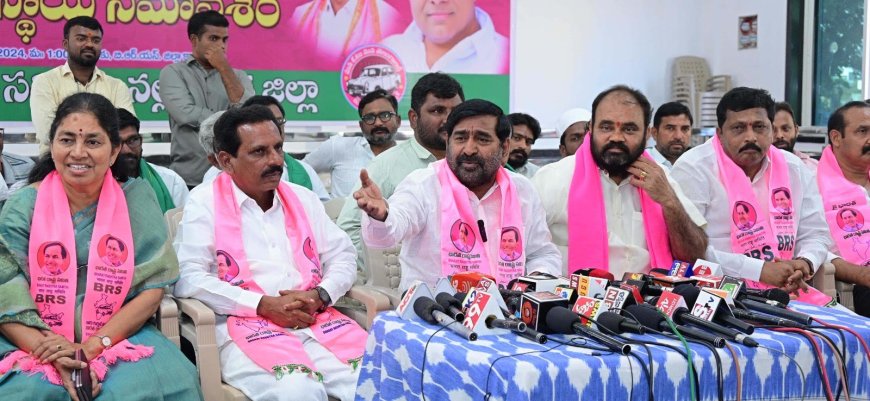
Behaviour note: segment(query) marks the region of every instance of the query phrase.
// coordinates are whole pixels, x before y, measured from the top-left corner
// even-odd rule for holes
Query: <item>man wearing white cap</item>
[[[561,157],[566,157],[574,154],[581,145],[588,130],[588,123],[591,118],[591,111],[581,108],[574,108],[566,111],[561,115],[556,124],[556,129],[560,136],[560,151]]]

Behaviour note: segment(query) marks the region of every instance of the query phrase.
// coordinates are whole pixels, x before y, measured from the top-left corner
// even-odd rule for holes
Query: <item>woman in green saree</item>
[[[94,395],[97,400],[202,400],[196,370],[183,354],[148,321],[159,305],[166,287],[178,279],[178,263],[167,237],[167,230],[155,196],[147,183],[139,179],[128,180],[120,163],[114,163],[121,147],[117,115],[113,105],[101,95],[79,93],[66,98],[58,108],[50,133],[51,151],[43,156],[31,173],[29,186],[15,193],[0,211],[0,393],[3,400],[79,400],[69,378],[72,370],[86,365],[74,359],[76,349],[83,349],[92,373]],[[106,226],[113,231],[127,232],[132,241],[121,254],[126,259],[133,258],[126,265],[109,267],[94,255],[108,253],[107,242],[114,248],[120,240],[114,237],[97,237]],[[67,242],[62,239],[43,243],[42,227],[47,226],[51,232],[70,225],[64,218],[54,219],[47,210],[68,211],[72,229]],[[130,220],[106,218],[113,211],[99,206],[113,189],[118,201],[112,209],[124,209]],[[61,295],[47,296],[41,286],[49,282],[48,293],[61,294],[64,287],[75,303],[74,307],[57,301]],[[112,280],[120,285],[107,288],[104,274],[115,274]],[[64,318],[60,312],[65,306],[73,311]],[[68,248],[57,246],[74,241]],[[119,302],[109,304],[114,295]]]

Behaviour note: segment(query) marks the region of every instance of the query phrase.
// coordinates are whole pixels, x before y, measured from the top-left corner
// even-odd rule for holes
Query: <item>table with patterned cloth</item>
[[[421,400],[421,378],[423,395],[427,400],[484,400],[489,393],[489,400],[647,400],[649,388],[645,369],[636,358],[564,345],[551,341],[542,345],[511,334],[480,337],[477,341],[468,342],[447,329],[434,334],[440,328],[419,320],[403,321],[394,311],[378,315],[370,332],[359,378],[356,400]],[[802,335],[759,329],[751,336],[762,345],[782,352],[730,343],[738,356],[741,375],[743,400],[801,399],[803,389],[807,400],[826,400],[825,392],[812,343]],[[660,346],[650,346],[653,362],[653,391],[656,400],[690,400],[690,382],[687,378],[687,360],[679,353]],[[857,338],[851,334],[823,328],[823,332],[841,349],[845,338],[846,377],[852,400],[870,400],[870,363]],[[699,382],[699,400],[718,400],[718,389],[715,358],[706,347],[690,343]],[[845,326],[856,331],[870,344],[870,319],[840,311],[792,302],[793,308],[833,324]],[[717,350],[723,365],[725,399],[737,399],[737,377],[731,353],[725,348]],[[834,396],[840,389],[840,373],[831,347],[819,341]],[[663,341],[676,346],[681,343],[650,335],[630,335],[635,339]],[[642,346],[632,346],[632,351],[647,364],[647,352]],[[568,341],[575,336],[554,336],[561,341]],[[424,359],[424,346],[429,342]],[[802,390],[802,375],[806,384]],[[584,343],[582,337],[574,342]]]

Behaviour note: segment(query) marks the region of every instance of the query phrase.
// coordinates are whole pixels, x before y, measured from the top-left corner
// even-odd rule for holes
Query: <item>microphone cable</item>
[[[820,330],[810,327],[805,330],[816,335],[832,349],[834,358],[839,364],[835,363],[839,370],[841,377],[837,386],[837,390],[835,394],[835,399],[840,400],[840,394],[845,390],[846,396],[846,400],[850,401],[850,394],[848,388],[848,383],[845,350],[845,340],[841,337],[843,341],[844,352],[841,352],[832,339],[820,331]]]
[[[569,345],[567,343],[558,341],[553,341],[557,343],[556,345],[543,350],[537,350],[501,356],[497,358],[492,362],[487,374],[487,377],[484,389],[485,393],[484,397],[484,401],[488,401],[492,395],[489,389],[489,384],[491,375],[494,369],[495,364],[500,360],[506,358],[518,357],[519,356],[536,353],[545,353],[565,345]]]
[[[868,359],[868,362],[870,362],[870,348],[861,335],[852,329],[846,326],[832,324],[824,322],[814,318],[814,321],[827,328],[829,328],[847,331],[848,332],[855,336],[862,346]]]
[[[590,355],[600,357],[606,355],[621,355],[614,352],[611,349],[603,347],[589,345],[589,342],[587,338],[577,336],[566,342],[551,338],[551,340],[560,344],[604,352],[604,354],[598,353],[593,353]],[[628,400],[633,399],[634,383],[634,372],[633,365],[630,358],[628,358],[631,381]],[[582,344],[577,342],[583,340]],[[628,357],[633,352],[629,352]],[[635,357],[639,359],[636,355]]]
[[[425,375],[425,368],[427,356],[428,347],[432,338],[437,334],[442,331],[448,328],[447,327],[457,322],[455,321],[446,325],[442,326],[429,336],[425,344],[423,352],[423,356],[421,366],[421,373],[420,392],[421,400],[425,401],[424,387]]]
[[[801,401],[805,401],[806,391],[806,378],[805,373],[799,363],[791,356],[784,352],[780,350],[759,344],[759,348],[767,349],[767,350],[775,352],[785,357],[791,361],[793,365],[795,365],[800,373],[799,377],[801,382]],[[785,375],[785,370],[782,374]]]
[[[665,320],[673,332],[682,343],[687,353],[687,358],[689,362],[687,364],[688,368],[688,372],[690,383],[690,399],[696,401],[698,400],[694,382],[691,381],[691,377],[693,376],[693,360],[690,348],[686,340],[681,333],[677,330],[676,326],[672,320],[665,313],[658,309],[656,309],[665,319]]]
[[[741,370],[739,364],[739,360],[737,356],[736,352],[732,346],[726,340],[725,346],[729,351],[732,357],[733,362],[735,367],[736,379],[736,401],[742,401],[742,379]]]
[[[816,340],[809,332],[795,328],[781,328],[775,328],[773,331],[797,333],[807,338],[810,342],[815,352],[816,356],[817,367],[819,368],[823,386],[827,401],[834,401],[833,393],[830,387],[829,379],[827,374],[827,370],[824,364],[820,346]]]

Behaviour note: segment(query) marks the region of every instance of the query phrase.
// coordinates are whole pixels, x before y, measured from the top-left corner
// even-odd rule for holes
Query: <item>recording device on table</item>
[[[89,365],[88,365],[80,369],[74,369],[71,373],[71,380],[76,390],[76,393],[79,401],[93,401],[92,386]],[[77,349],[75,355],[75,360],[87,363],[88,361],[82,349]]]

